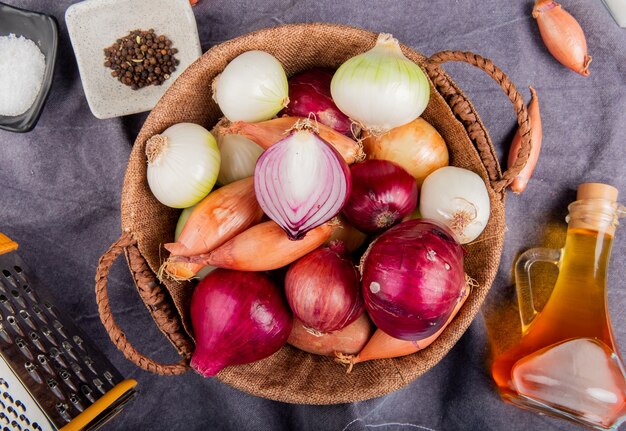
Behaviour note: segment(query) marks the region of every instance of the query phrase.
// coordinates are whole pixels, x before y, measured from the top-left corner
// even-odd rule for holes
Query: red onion
[[[331,219],[339,212],[348,199],[351,188],[351,178],[350,171],[346,163],[337,151],[314,132],[307,130],[301,130],[293,132],[284,139],[267,149],[258,159],[255,170],[254,181],[256,197],[265,214],[285,230],[291,240],[300,239],[309,231]]]
[[[280,349],[286,342],[292,329],[292,317],[282,294],[275,284],[265,275],[261,273],[216,269],[204,278],[197,286],[191,300],[191,318],[196,341],[196,349],[191,360],[191,367],[205,377],[211,377],[227,366],[253,362],[271,355]]]
[[[330,85],[334,72],[332,69],[314,68],[296,75],[289,79],[289,97],[290,101],[288,105],[282,112],[288,116],[307,117],[312,113],[319,122],[347,136],[352,137],[352,121],[343,113],[339,110],[332,99],[330,91]]]
[[[339,330],[356,320],[363,313],[363,303],[360,291],[358,273],[351,261],[344,245],[340,242],[333,242],[330,246],[317,249],[291,265],[285,278],[285,290],[288,302],[296,317],[301,320],[304,326],[320,333],[326,333]]]
[[[463,250],[447,227],[428,219],[418,219],[404,222],[385,232],[373,242],[363,259],[362,270],[362,290],[367,311],[377,327],[394,338],[411,341],[421,340],[432,335],[445,324],[462,294],[465,283],[463,260]]]
[[[343,209],[343,213],[350,223],[358,229],[367,233],[375,233],[390,227],[399,222],[414,210],[417,204],[417,198],[418,194],[416,181],[407,171],[395,163],[385,160],[367,160],[361,163],[354,164],[350,167],[353,183],[352,191],[348,201]]]

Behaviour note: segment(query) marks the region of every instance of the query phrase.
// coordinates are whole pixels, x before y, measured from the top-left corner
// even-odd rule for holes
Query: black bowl
[[[0,115],[0,129],[16,132],[28,132],[34,128],[39,118],[49,92],[52,83],[58,44],[58,27],[56,19],[52,16],[40,13],[24,10],[0,3],[0,36],[6,36],[11,33],[33,40],[37,45],[45,57],[46,62],[42,87],[36,99],[30,108],[23,114],[15,116],[6,116]]]

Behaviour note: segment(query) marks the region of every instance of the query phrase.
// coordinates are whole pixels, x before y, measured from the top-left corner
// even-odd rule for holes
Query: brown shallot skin
[[[575,18],[562,8],[560,4],[551,0],[536,0],[535,4],[533,8],[532,15],[537,21],[542,39],[549,51],[560,63],[583,76],[588,76],[590,72],[588,68],[592,58],[587,52],[587,46],[585,36],[581,27]]]
[[[319,335],[314,334],[307,330],[300,320],[295,317],[293,327],[287,343],[303,351],[314,354],[334,357],[337,352],[347,355],[355,355],[362,350],[370,338],[373,331],[373,325],[368,317],[366,313],[362,313],[359,318],[342,329],[338,331]]]
[[[211,252],[190,257],[180,256],[173,256],[171,261],[177,263],[188,263],[197,264],[202,266],[209,265],[221,268],[256,272],[274,270],[288,265],[303,256],[319,247],[328,240],[337,227],[337,223],[332,220],[309,231],[301,240],[295,241],[291,240],[280,226],[272,221],[264,222],[251,227],[215,249]]]
[[[530,89],[532,98],[527,108],[530,122],[531,132],[531,148],[530,155],[525,166],[514,179],[510,186],[511,190],[515,193],[520,193],[524,191],[531,177],[539,157],[542,140],[542,127],[538,99],[535,91],[531,85]],[[517,159],[519,150],[521,146],[521,135],[518,128],[511,143],[508,159],[508,168],[510,169]]]

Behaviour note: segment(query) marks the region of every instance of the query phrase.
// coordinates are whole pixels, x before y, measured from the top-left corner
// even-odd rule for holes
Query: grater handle
[[[188,358],[184,356],[177,364],[163,364],[150,359],[139,352],[135,348],[127,339],[125,334],[114,319],[111,309],[108,295],[107,286],[109,272],[112,265],[119,256],[126,251],[136,248],[136,241],[129,232],[124,232],[117,241],[113,243],[104,255],[100,258],[97,269],[96,276],[96,299],[101,320],[111,340],[127,359],[146,371],[163,375],[179,375],[184,373],[189,370],[188,362]],[[134,259],[143,258],[140,253],[129,253],[129,256],[134,256]]]

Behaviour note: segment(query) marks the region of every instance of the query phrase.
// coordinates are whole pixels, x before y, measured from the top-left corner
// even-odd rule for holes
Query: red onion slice
[[[348,199],[351,189],[351,176],[349,168],[339,153],[315,133],[308,130],[300,130],[294,132],[268,149],[259,157],[255,169],[254,182],[257,199],[261,207],[268,217],[282,227],[291,239],[296,240],[301,238],[309,231],[331,219],[340,211]]]

